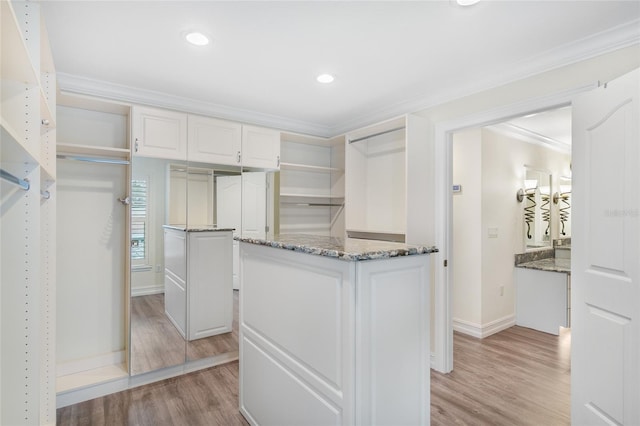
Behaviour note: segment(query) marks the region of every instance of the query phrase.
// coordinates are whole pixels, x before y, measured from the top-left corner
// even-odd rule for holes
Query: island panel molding
[[[367,424],[388,423],[392,420],[415,425],[429,423],[429,332],[429,259],[426,255],[438,250],[377,241],[375,251],[370,251],[359,241],[337,239],[308,236],[297,235],[280,237],[274,241],[240,238],[240,411],[251,424]]]

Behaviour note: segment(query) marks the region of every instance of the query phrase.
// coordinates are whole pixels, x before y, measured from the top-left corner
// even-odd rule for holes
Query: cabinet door
[[[172,159],[182,160],[186,159],[187,147],[187,115],[185,114],[164,110],[141,107],[134,107],[132,110],[132,122],[133,154],[148,157]]]
[[[242,166],[272,169],[278,169],[280,162],[280,132],[276,130],[252,126],[242,126]]]
[[[191,161],[196,161],[215,164],[240,165],[241,141],[241,124],[206,117],[189,115],[188,120],[188,159]]]

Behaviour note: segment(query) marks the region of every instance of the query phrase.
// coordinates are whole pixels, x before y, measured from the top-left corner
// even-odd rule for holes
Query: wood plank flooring
[[[179,332],[166,316],[164,309],[164,294],[157,294],[132,297],[131,302],[131,373],[134,375],[162,368],[185,363],[185,358],[190,361],[238,351],[238,291],[233,291],[233,315],[232,332],[217,335],[186,342]]]
[[[456,333],[454,337],[454,371],[449,374],[431,373],[431,425],[569,425],[570,395],[570,330],[565,330],[559,337],[520,327],[513,327],[482,340]],[[57,410],[57,425],[247,425],[238,411],[238,363],[234,362],[62,408]]]
[[[447,375],[431,371],[431,424],[435,426],[443,425],[530,425],[535,426],[570,425],[570,330],[564,329],[559,337],[525,328],[515,326],[481,340],[458,333],[454,333],[454,371]]]

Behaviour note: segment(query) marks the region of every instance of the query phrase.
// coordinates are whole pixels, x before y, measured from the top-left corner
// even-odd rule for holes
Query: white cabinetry
[[[187,114],[159,109],[135,106],[132,110],[132,128],[133,150],[135,155],[150,157],[182,160],[186,159],[187,151]]]
[[[187,269],[186,265],[187,257],[187,234],[185,231],[172,229],[164,229],[164,254],[165,276],[165,312],[167,316],[184,338],[186,335],[186,308],[187,286]]]
[[[248,167],[266,169],[278,169],[280,165],[280,132],[276,130],[248,125],[242,125],[242,165]]]
[[[344,197],[344,138],[335,138],[330,140],[283,133],[281,145],[280,182],[280,234],[300,233],[344,237],[343,217]]]
[[[240,410],[250,424],[291,425],[429,425],[429,259],[421,255],[354,262],[241,242],[240,341]]]
[[[233,246],[232,231],[187,231],[165,227],[165,310],[167,315],[183,336],[189,341],[232,331],[233,307],[232,278]]]
[[[280,132],[276,130],[241,124],[213,118],[154,108],[136,106],[132,107],[132,139],[134,155],[149,157],[193,161],[212,164],[241,165],[252,168],[271,169],[278,169],[280,161]]]
[[[202,116],[188,115],[188,160],[213,164],[240,165],[241,157],[241,149],[242,125],[236,123]]]
[[[515,268],[516,280],[516,324],[525,327],[556,335],[559,335],[559,327],[568,327],[570,322],[570,276],[564,273],[522,268]]]
[[[0,51],[2,56],[0,80],[0,203],[2,210],[0,217],[1,241],[0,254],[0,322],[2,341],[2,354],[0,358],[0,424],[15,425],[54,424],[56,420],[55,372],[56,346],[56,188],[56,77],[44,26],[41,22],[38,2],[11,2],[3,0],[0,4]]]
[[[188,304],[187,311],[188,340],[198,339],[232,331],[233,307],[232,269],[233,265],[233,244],[232,231],[215,231],[211,232],[188,232],[188,260],[187,283]]]

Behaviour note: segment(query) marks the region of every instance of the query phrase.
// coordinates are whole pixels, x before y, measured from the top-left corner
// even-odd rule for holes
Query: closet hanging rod
[[[6,171],[2,169],[0,169],[0,178],[1,178],[9,182],[18,186],[22,189],[26,191],[30,190],[30,184],[28,180],[26,179],[21,179]]]
[[[351,139],[349,140],[349,144],[357,142],[368,139],[385,134],[394,132],[396,131],[405,129],[405,126],[402,126],[388,130],[383,131],[366,136],[360,137],[361,138]]]
[[[87,157],[67,155],[62,155],[58,154],[57,157],[59,159],[64,159],[68,160],[89,162],[98,163],[109,164],[124,165],[128,165],[131,163],[127,160],[125,160],[103,157]]]
[[[343,205],[344,204],[328,203],[305,203],[283,202],[280,204],[307,207],[342,207]]]

